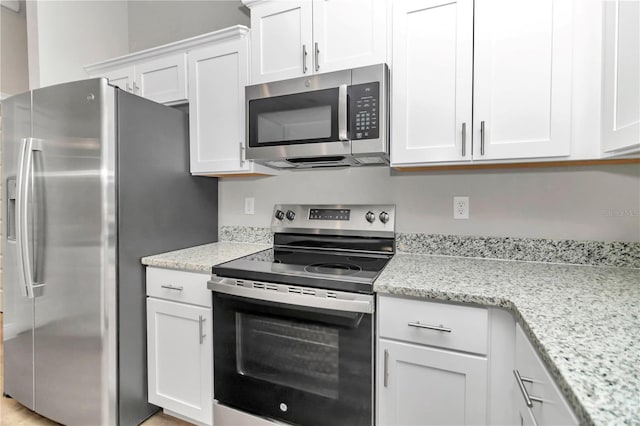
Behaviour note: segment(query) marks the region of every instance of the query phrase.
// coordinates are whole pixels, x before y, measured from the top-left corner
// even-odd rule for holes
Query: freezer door
[[[106,80],[94,79],[42,88],[33,92],[33,135],[39,150],[27,155],[34,155],[34,180],[40,189],[34,194],[34,217],[41,218],[34,244],[35,318],[35,411],[64,425],[115,424],[115,352],[115,219],[114,160],[115,156],[114,129],[114,89],[106,85]]]
[[[34,409],[33,368],[33,333],[34,299],[27,297],[26,289],[20,261],[21,251],[18,244],[18,194],[17,187],[18,173],[25,146],[31,135],[31,92],[7,99],[2,102],[2,154],[3,210],[2,251],[3,312],[4,374],[4,387],[3,392],[30,409]],[[29,217],[29,223],[33,218]]]

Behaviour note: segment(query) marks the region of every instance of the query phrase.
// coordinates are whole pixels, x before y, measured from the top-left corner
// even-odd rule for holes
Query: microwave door
[[[351,149],[347,136],[346,121],[346,85],[343,86],[280,96],[250,100],[248,104],[249,152],[248,159],[272,159],[350,155]]]

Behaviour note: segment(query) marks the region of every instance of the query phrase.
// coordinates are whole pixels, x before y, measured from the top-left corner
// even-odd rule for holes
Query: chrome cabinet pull
[[[384,352],[384,366],[383,385],[384,387],[388,387],[388,364],[389,354],[387,349],[385,349]]]
[[[306,46],[307,45],[303,44],[302,49],[302,56],[303,70],[303,74],[306,74],[307,70],[307,53]]]
[[[481,139],[480,154],[483,155],[484,155],[485,151],[485,122],[483,121],[481,121]]]
[[[513,372],[517,382],[526,404],[529,408],[533,407],[533,402],[543,403],[543,400],[541,398],[529,395],[525,387],[523,382],[533,383],[533,379],[522,377],[517,369],[514,369]]]
[[[244,146],[241,140],[239,143],[239,157],[240,165],[242,166],[244,163],[245,162],[244,157]]]
[[[130,93],[134,92],[133,91],[133,90],[130,84],[127,81],[125,88],[126,86],[126,91]]]
[[[202,344],[203,344],[206,334],[204,334],[204,322],[206,319],[201,315],[199,315],[199,343]]]
[[[161,285],[161,288],[169,289],[170,290],[183,291],[183,286],[164,285],[163,285]]]
[[[462,155],[463,157],[466,156],[466,122],[462,123]]]
[[[139,93],[140,89],[136,82],[134,80],[133,85],[134,91],[134,95],[135,93]]]
[[[417,321],[415,322],[411,322],[407,324],[409,326],[419,328],[426,329],[443,332],[451,333],[452,329],[444,327],[443,326],[442,324],[438,326],[434,326],[425,324],[421,324],[421,323]]]
[[[316,73],[318,71],[320,67],[319,62],[319,49],[318,42],[315,42],[315,53],[314,51],[315,59],[315,69]]]

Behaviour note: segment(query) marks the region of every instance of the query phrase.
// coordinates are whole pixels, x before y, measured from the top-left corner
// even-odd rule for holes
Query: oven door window
[[[316,308],[302,307],[214,293],[214,397],[221,403],[254,414],[296,424],[313,425],[371,425],[373,420],[373,315],[322,310]]]
[[[272,318],[244,313],[236,313],[237,373],[267,382],[334,399],[339,398],[339,365],[340,335],[339,330],[334,327],[289,319]]]
[[[338,88],[333,88],[296,94],[258,99],[249,101],[249,146],[254,147],[319,142],[327,142],[338,141]]]

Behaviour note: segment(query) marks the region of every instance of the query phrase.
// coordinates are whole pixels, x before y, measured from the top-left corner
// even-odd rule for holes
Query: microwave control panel
[[[371,139],[379,139],[380,95],[380,82],[371,82],[349,86],[348,91],[350,111],[349,113],[350,135],[350,140]]]

